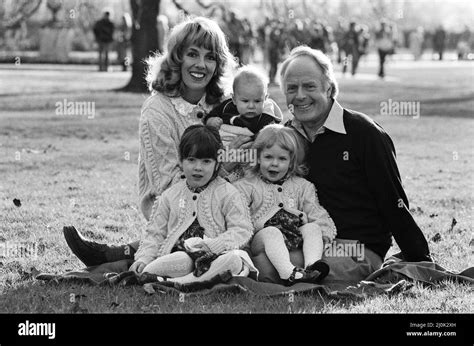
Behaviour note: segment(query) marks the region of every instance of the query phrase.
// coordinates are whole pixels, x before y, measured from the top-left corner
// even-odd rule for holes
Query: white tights
[[[178,282],[183,284],[187,283],[204,281],[209,280],[219,274],[221,274],[228,270],[230,270],[233,276],[239,274],[242,270],[242,260],[240,256],[234,253],[227,253],[220,256],[212,262],[208,271],[198,277],[193,275],[194,265],[193,261],[189,255],[182,251],[177,251],[170,254],[157,258],[146,266],[143,271],[156,275],[164,277],[169,277],[168,281]]]
[[[295,266],[291,263],[290,258],[289,251],[286,246],[283,235],[277,227],[269,226],[257,232],[254,236],[251,245],[251,250],[254,256],[264,252],[279,274],[280,278],[284,279],[288,279],[292,273]],[[305,224],[299,228],[303,238],[303,245],[304,267],[310,265],[322,258],[324,247],[321,231],[313,224]]]

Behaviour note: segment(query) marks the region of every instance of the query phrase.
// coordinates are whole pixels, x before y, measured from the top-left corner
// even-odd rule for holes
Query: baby
[[[235,135],[244,135],[252,137],[268,124],[280,123],[282,119],[282,115],[281,111],[274,101],[268,98],[268,84],[265,76],[256,69],[249,66],[244,66],[238,70],[233,82],[233,92],[232,97],[224,101],[210,112],[204,119],[205,124],[220,129],[222,139],[225,147],[226,142],[230,142]]]

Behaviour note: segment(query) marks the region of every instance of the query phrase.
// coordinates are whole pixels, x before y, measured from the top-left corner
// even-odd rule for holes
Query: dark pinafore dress
[[[272,226],[278,228],[281,232],[283,236],[285,244],[290,251],[297,249],[302,247],[303,242],[302,235],[299,229],[299,227],[303,225],[303,223],[300,217],[289,212],[281,208],[264,224],[264,227]],[[260,177],[265,183],[281,185],[289,178],[285,178],[277,182],[272,182],[260,175]]]
[[[188,228],[180,237],[170,252],[183,251],[187,253],[191,258],[194,262],[194,266],[193,274],[198,277],[207,272],[211,264],[211,263],[219,256],[211,252],[201,251],[197,251],[191,252],[187,250],[184,244],[184,240],[194,237],[204,238],[204,229],[199,223],[197,216],[193,222]],[[207,186],[209,183],[204,186],[197,188],[191,188],[188,184],[188,188],[194,193],[201,193]]]

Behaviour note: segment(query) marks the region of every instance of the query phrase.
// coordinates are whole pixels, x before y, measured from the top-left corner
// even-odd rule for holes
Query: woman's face
[[[215,73],[217,66],[217,58],[215,53],[204,48],[195,46],[193,45],[185,49],[181,66],[181,72],[183,87],[183,98],[188,101],[198,101],[204,94],[207,86]]]
[[[291,159],[289,151],[282,148],[279,145],[275,144],[269,148],[265,148],[261,151],[260,156],[258,160],[260,167],[260,172],[263,177],[272,182],[276,182],[284,178],[288,171]]]
[[[193,157],[188,157],[182,161],[183,172],[190,187],[194,188],[201,187],[207,184],[211,179],[215,171],[217,162],[211,158],[205,158],[201,159]]]

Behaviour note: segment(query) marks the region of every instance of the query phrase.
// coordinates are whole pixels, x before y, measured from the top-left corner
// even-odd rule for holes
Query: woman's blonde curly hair
[[[217,23],[210,19],[203,17],[190,18],[177,25],[171,30],[166,51],[163,55],[156,54],[148,58],[146,62],[148,66],[146,79],[149,90],[153,92],[160,92],[170,97],[176,97],[181,95],[181,65],[183,61],[183,56],[185,51],[188,47],[193,45],[207,49],[215,53],[217,65],[215,73],[206,88],[206,103],[213,104],[219,102],[224,94],[226,79],[231,77],[231,71],[236,65],[234,56],[230,53],[225,35]]]

